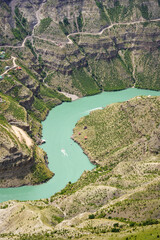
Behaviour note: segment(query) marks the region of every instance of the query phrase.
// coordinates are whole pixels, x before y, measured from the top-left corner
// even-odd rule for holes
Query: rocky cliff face
[[[42,150],[36,147],[33,141],[25,131],[18,127],[13,125],[4,125],[1,121],[0,127],[1,131],[0,138],[0,187],[14,187],[33,184],[43,182],[47,180],[53,176],[47,167],[48,162],[46,161],[46,157]],[[38,167],[40,163],[45,175],[44,179],[38,179]]]
[[[7,10],[12,12],[10,17],[11,21],[7,18],[5,23],[1,21],[3,25],[2,29],[8,27],[12,32],[12,38],[7,38],[6,43],[13,45],[19,45],[15,52],[21,52],[21,58],[25,43],[27,47],[31,52],[28,59],[28,53],[24,50],[22,62],[27,57],[27,68],[36,71],[37,75],[44,79],[45,75],[40,75],[43,70],[47,76],[44,81],[48,85],[53,89],[60,87],[62,90],[81,95],[88,95],[96,93],[102,90],[112,90],[121,89],[133,86],[158,90],[160,89],[159,82],[159,73],[154,74],[155,69],[159,69],[159,47],[160,43],[159,36],[159,28],[160,8],[159,1],[148,0],[147,2],[138,0],[132,1],[127,0],[121,1],[112,1],[107,0],[103,1],[98,0],[82,1],[53,1],[47,0],[46,2],[40,1],[34,2],[13,0],[9,3],[4,3],[2,13],[7,15]],[[43,61],[43,69],[36,68],[38,63],[36,59],[39,55]],[[82,82],[81,78],[85,79],[90,87]],[[22,42],[27,37],[31,43]],[[2,35],[6,38],[7,30]]]
[[[41,149],[36,146],[35,141],[36,139],[29,137],[31,136],[33,137],[35,133],[33,126],[37,124],[37,130],[39,131],[40,127],[38,124],[34,122],[28,114],[25,108],[21,106],[14,100],[10,97],[6,96],[1,93],[1,97],[2,101],[0,104],[0,187],[12,187],[31,184],[36,184],[50,179],[53,175],[47,167],[48,163],[46,158],[46,154]],[[42,180],[39,174],[39,167],[43,172],[45,176]]]
[[[29,174],[31,166],[33,166],[35,160],[33,157],[33,142],[30,138],[21,128],[12,126],[6,122],[1,121],[0,128],[1,128],[0,139],[0,187],[12,186],[21,185],[25,184],[25,177]],[[17,185],[18,180],[16,179],[20,180],[18,184]]]

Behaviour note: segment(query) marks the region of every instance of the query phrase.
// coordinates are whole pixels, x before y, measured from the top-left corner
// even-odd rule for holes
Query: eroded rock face
[[[2,180],[7,179],[11,179],[16,177],[17,178],[24,178],[30,171],[31,166],[33,166],[34,162],[34,161],[30,156],[26,155],[19,151],[17,151],[13,153],[11,148],[10,150],[10,154],[7,155],[1,159],[0,166],[0,179]],[[16,171],[16,175],[15,173]]]
[[[17,132],[13,131],[11,125],[4,126],[2,123],[0,126],[1,133],[0,134],[0,187],[12,186],[10,187],[26,184],[26,182],[24,179],[30,172],[31,167],[35,164],[35,160],[33,156],[33,142],[32,145],[31,145],[27,143],[27,140],[23,134],[26,134],[26,137],[32,141],[29,137],[21,128],[17,127]],[[16,179],[22,179],[18,182],[14,183]],[[27,148],[28,145],[28,150]]]
[[[16,5],[17,6],[18,6],[21,11],[23,12],[24,16],[25,17],[26,17],[30,25],[31,30],[35,24],[37,20],[35,15],[35,11],[38,10],[39,6],[43,3],[44,0],[37,0],[33,1],[23,0],[11,0],[9,4],[10,8],[11,6],[12,12],[13,13]]]
[[[77,78],[74,74],[74,70],[84,68],[96,87],[96,93],[102,90],[113,90],[122,89],[133,86],[136,81],[137,87],[151,89],[160,89],[158,72],[154,75],[154,69],[159,69],[159,58],[158,49],[160,45],[159,34],[159,21],[149,22],[160,18],[160,9],[159,2],[151,0],[147,1],[143,1],[137,0],[133,2],[128,0],[118,1],[111,1],[107,0],[101,1],[89,0],[91,1],[83,0],[79,1],[75,0],[61,1],[62,0],[32,1],[24,1],[12,0],[3,11],[3,20],[5,14],[6,18],[5,23],[2,19],[0,22],[2,30],[2,45],[9,44],[22,46],[24,42],[24,35],[22,40],[15,39],[11,32],[11,28],[16,28],[15,15],[15,7],[17,6],[20,12],[26,19],[29,26],[26,30],[35,52],[32,56],[25,56],[25,51],[23,54],[28,61],[28,66],[31,70],[35,70],[40,77],[42,71],[35,66],[39,63],[33,56],[35,53],[43,58],[43,67],[49,72],[55,72],[54,78],[49,79],[49,86],[55,88],[61,87],[62,91],[66,89],[71,92],[81,95],[88,95],[87,89],[80,89],[75,86],[73,78]],[[23,82],[33,93],[37,95],[39,90],[38,86],[33,87],[32,83],[24,78]],[[11,37],[5,37],[6,33],[13,36]],[[114,81],[112,72],[116,73]],[[78,33],[84,33],[86,34],[73,35]],[[62,77],[58,75],[62,73]],[[78,82],[82,81],[78,78]]]

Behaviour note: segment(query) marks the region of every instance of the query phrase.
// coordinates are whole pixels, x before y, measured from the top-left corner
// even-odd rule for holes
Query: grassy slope
[[[76,126],[74,133],[74,139],[79,142],[82,147],[92,160],[96,161],[99,165],[109,164],[111,158],[113,163],[113,158],[118,156],[120,160],[126,157],[127,159],[131,158],[135,159],[134,154],[134,145],[136,148],[136,154],[139,155],[145,142],[147,146],[153,129],[157,129],[159,122],[159,114],[157,111],[159,108],[159,102],[158,98],[140,97],[140,100],[136,98],[123,104],[119,103],[108,106],[102,111],[100,109],[98,112],[94,111],[88,116],[81,119]],[[88,138],[86,141],[83,136],[87,136]],[[145,151],[146,157],[149,151]],[[140,144],[136,147],[137,142]],[[86,125],[87,129],[83,129]],[[81,135],[78,135],[80,131]]]

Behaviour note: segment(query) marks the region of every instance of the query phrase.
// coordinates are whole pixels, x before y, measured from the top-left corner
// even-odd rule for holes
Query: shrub
[[[25,46],[29,48],[34,56],[36,58],[37,58],[37,54],[35,52],[31,42],[28,40],[27,40],[25,44]]]
[[[159,224],[159,221],[156,219],[149,219],[147,220],[142,222],[141,225],[145,226],[148,225]]]
[[[71,24],[69,22],[66,16],[63,20],[64,26],[67,26]]]
[[[62,31],[65,35],[68,35],[68,32],[66,28],[62,22],[60,20],[59,25],[59,26]]]
[[[79,31],[82,31],[83,23],[82,12],[81,14],[80,12],[79,17],[77,17],[77,21],[79,29]]]
[[[142,2],[142,4],[139,8],[141,12],[143,18],[148,19],[149,19],[148,6],[143,4]]]
[[[114,225],[114,229],[115,228],[119,226],[119,224],[118,223],[114,223],[113,227]]]
[[[119,232],[121,230],[118,228],[113,228],[112,227],[111,232]]]
[[[94,213],[93,215],[92,213],[90,216],[89,214],[89,219],[94,219],[95,217]]]

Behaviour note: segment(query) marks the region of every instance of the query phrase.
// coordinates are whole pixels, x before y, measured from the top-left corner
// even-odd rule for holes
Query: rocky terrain
[[[0,44],[3,49],[15,49],[15,54],[20,62],[23,62],[24,66],[41,79],[52,89],[60,89],[64,92],[74,93],[80,96],[85,95],[91,95],[99,92],[103,90],[115,90],[122,89],[133,86],[150,89],[159,90],[159,46],[160,42],[159,37],[160,4],[158,0],[141,1],[137,0],[111,1],[107,0],[103,1],[96,0],[70,1],[19,1],[13,0],[9,2],[2,0],[0,28],[1,28],[1,40]]]
[[[1,129],[0,148],[0,187],[13,187],[17,186],[41,183],[50,179],[54,174],[47,168],[48,162],[46,154],[36,145],[41,143],[41,121],[45,119],[50,109],[64,101],[69,101],[71,100],[55,91],[50,89],[42,83],[39,76],[29,71],[29,69],[25,68],[22,63],[18,62],[16,57],[11,56],[11,50],[3,51],[4,53],[2,60],[0,60],[0,72],[1,76],[0,83],[0,125]]]
[[[0,187],[12,187],[24,185],[40,183],[49,179],[53,176],[53,173],[49,171],[47,167],[48,163],[46,155],[43,150],[36,146],[34,139],[31,138],[33,133],[32,130],[31,119],[29,120],[29,116],[25,108],[21,106],[15,101],[11,98],[4,96],[6,95],[1,94],[2,103],[0,101]],[[41,171],[44,174],[44,177],[41,176]],[[39,125],[40,128],[40,122]]]

